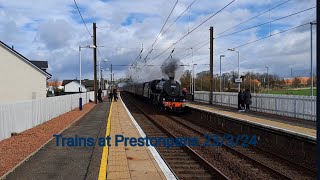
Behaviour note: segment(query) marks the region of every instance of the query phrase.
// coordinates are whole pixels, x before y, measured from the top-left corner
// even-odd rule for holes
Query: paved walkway
[[[314,125],[310,122],[311,123],[306,123],[306,121],[302,122],[301,120],[297,121],[291,120],[286,120],[286,118],[281,118],[280,116],[261,114],[258,113],[244,112],[233,111],[228,108],[223,109],[223,108],[212,106],[214,105],[196,104],[190,102],[186,105],[193,108],[206,110],[215,113],[224,115],[235,118],[241,120],[259,124],[273,127],[277,129],[282,129],[286,131],[308,136],[314,138],[316,137],[316,130]]]
[[[56,141],[54,138],[38,152],[14,171],[8,175],[6,179],[79,179],[98,179],[100,165],[102,153],[102,148],[97,145],[89,147],[79,146],[81,147],[56,146]],[[86,138],[90,137],[95,138],[105,136],[106,124],[110,102],[98,103],[87,115],[77,122],[71,127],[61,134],[65,137],[82,137]]]
[[[111,147],[109,148],[109,152],[107,168],[107,179],[150,179],[155,180],[162,179],[166,179],[163,173],[149,150],[146,146],[138,147],[140,146],[128,146],[126,147],[122,144],[116,147],[114,146],[115,142],[115,135],[122,135],[125,137],[133,137],[137,138],[140,137],[139,133],[137,129],[131,120],[122,103],[120,98],[117,102],[113,102],[112,106],[111,127],[110,135],[111,139]]]

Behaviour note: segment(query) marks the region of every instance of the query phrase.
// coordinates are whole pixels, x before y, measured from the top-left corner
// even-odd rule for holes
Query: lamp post
[[[222,81],[221,68],[221,58],[226,56],[224,55],[220,55],[220,92],[222,92]]]
[[[112,73],[112,85],[115,79],[115,73]]]
[[[111,70],[108,68],[105,69],[101,68],[101,74],[103,70],[104,71],[106,71],[104,72]],[[107,80],[107,84],[110,84],[111,80],[111,78],[109,82]],[[106,72],[106,74],[107,74],[107,73]]]
[[[219,74],[216,74],[216,78],[215,78],[217,82],[218,80]],[[217,89],[216,91],[218,91],[218,89],[219,88],[214,88]],[[217,86],[216,84],[215,86]]]
[[[229,51],[233,51],[238,53],[238,79],[240,79],[240,66],[239,53],[240,55],[239,51],[236,51],[233,47],[232,49],[228,49]],[[238,92],[240,92],[240,81],[238,84]]]
[[[203,91],[203,89],[202,86],[203,88],[202,83],[202,74],[201,76],[201,91]]]
[[[192,66],[192,72],[191,77],[192,75],[191,82],[191,93],[193,98],[194,92],[194,71],[193,56],[193,48],[189,48],[191,49],[192,58],[192,62],[193,66],[192,64],[193,68]]]
[[[190,82],[189,83],[190,85],[189,90],[191,94],[192,92],[192,73],[193,73],[191,69],[190,76]]]
[[[195,88],[195,73],[194,66],[198,64],[193,64],[192,77],[192,96],[194,94]]]
[[[253,93],[255,93],[255,84],[256,80],[255,79],[255,75],[254,74],[252,75],[253,81]]]
[[[99,90],[101,88],[102,84],[101,85],[102,81],[102,71],[101,62],[99,59],[99,68],[100,72],[99,70],[100,75],[99,82]],[[108,61],[108,59],[104,59],[101,61],[106,62]]]
[[[264,67],[267,69],[267,91],[269,95],[269,76],[268,71],[269,67],[267,66]]]
[[[82,73],[81,70],[82,72],[81,59],[82,61],[81,57],[82,59],[81,54],[81,49],[84,48],[96,48],[96,46],[92,45],[88,46],[79,46],[79,71],[80,75],[79,86],[80,84],[79,89],[80,93],[79,102],[79,110],[82,110],[82,93],[81,95],[82,91],[82,86],[81,82],[82,76],[81,78]]]
[[[313,64],[312,59],[313,53],[312,38],[312,26],[317,24],[314,22],[310,22],[310,37],[311,35],[310,39],[311,37],[310,47],[310,51],[311,55],[310,53],[311,65],[311,70],[310,74],[311,78],[311,84],[310,82],[311,86],[311,96],[313,96]]]
[[[249,72],[250,85],[249,88],[250,86],[250,92],[252,92],[251,87],[251,82],[252,84],[251,77],[251,72]]]

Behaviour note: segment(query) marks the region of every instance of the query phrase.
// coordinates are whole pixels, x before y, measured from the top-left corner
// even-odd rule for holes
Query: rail
[[[198,161],[210,171],[215,178],[216,179],[230,179],[219,170],[207,161],[189,146],[183,146],[186,151],[195,159]],[[156,119],[155,119],[149,115],[143,110],[134,103],[132,101],[129,97],[125,95],[126,99],[137,109],[148,119],[158,128],[159,128],[162,132],[170,137],[177,138],[176,136],[171,133],[166,129],[159,124]]]

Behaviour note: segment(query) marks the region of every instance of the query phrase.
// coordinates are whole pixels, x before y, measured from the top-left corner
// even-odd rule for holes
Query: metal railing
[[[267,94],[258,94],[252,93],[252,103],[250,109],[255,111],[285,116],[303,119],[309,120],[316,121],[316,97],[306,96],[289,95]],[[238,108],[238,93],[222,92],[213,92],[213,104],[224,106]],[[194,101],[206,103],[209,103],[209,92],[205,91],[196,91],[194,95]]]

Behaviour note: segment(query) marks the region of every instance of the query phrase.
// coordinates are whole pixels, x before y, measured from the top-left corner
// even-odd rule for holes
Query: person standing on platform
[[[184,88],[182,90],[182,95],[185,100],[186,98],[187,90],[188,89]]]
[[[244,96],[245,96],[243,91],[241,89],[238,94],[238,109],[240,112],[243,108],[244,100]]]
[[[117,88],[113,89],[113,93],[114,101],[117,101],[118,97],[117,93],[117,89],[115,89]]]
[[[100,103],[103,102],[102,97],[102,92],[101,88],[99,88],[98,93],[98,100]]]
[[[245,99],[246,111],[249,111],[250,110],[250,106],[252,103],[251,99],[252,97],[250,92],[248,88],[245,93]]]
[[[243,112],[245,109],[245,94],[246,90],[244,88],[242,91],[241,101],[241,105]]]
[[[109,96],[108,98],[111,103],[113,99],[113,92],[110,91]]]

